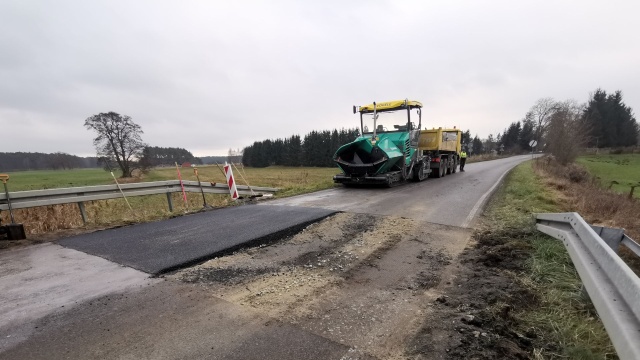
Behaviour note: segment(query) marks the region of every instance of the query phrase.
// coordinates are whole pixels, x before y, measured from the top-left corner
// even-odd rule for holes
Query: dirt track
[[[209,261],[201,265],[170,275],[171,279],[204,285],[215,296],[264,314],[278,321],[294,324],[308,331],[351,347],[350,357],[372,356],[380,358],[405,358],[415,345],[413,339],[430,313],[442,286],[446,285],[455,267],[451,262],[464,248],[471,231],[466,229],[432,224],[404,218],[341,213],[309,227],[303,232],[273,246],[250,249]]]

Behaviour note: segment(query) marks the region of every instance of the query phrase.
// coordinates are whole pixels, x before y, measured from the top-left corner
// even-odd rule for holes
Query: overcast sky
[[[93,133],[83,127],[84,119],[96,113],[112,111],[131,116],[144,130],[143,141],[156,146],[186,148],[198,156],[226,154],[228,148],[241,148],[255,141],[306,133],[310,131],[355,126],[360,122],[351,111],[351,105],[406,98],[423,102],[423,126],[458,126],[482,137],[502,131],[510,123],[521,119],[538,97],[585,101],[598,86],[608,91],[623,90],[626,104],[637,111],[640,107],[640,1],[314,1],[64,1],[0,0],[0,152],[62,152],[86,156],[95,154],[92,143]]]

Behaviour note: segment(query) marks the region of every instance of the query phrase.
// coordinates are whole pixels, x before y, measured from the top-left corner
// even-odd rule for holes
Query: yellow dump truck
[[[448,174],[452,174],[456,172],[460,161],[461,141],[462,134],[461,130],[454,127],[453,129],[434,128],[429,130],[421,130],[418,145],[419,156],[430,157],[430,165],[431,175],[435,177],[442,177]]]

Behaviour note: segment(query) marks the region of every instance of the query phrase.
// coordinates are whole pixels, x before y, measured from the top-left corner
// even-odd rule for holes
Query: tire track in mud
[[[464,248],[469,237],[469,230],[396,217],[346,213],[340,213],[308,227],[301,232],[274,245],[242,250],[228,256],[213,259],[201,265],[172,274],[170,278],[207,287],[214,296],[257,310],[279,322],[295,324],[305,330],[351,347],[348,358],[372,356],[383,358],[406,358],[406,346],[421,326],[434,296],[432,291],[440,282],[451,262]]]

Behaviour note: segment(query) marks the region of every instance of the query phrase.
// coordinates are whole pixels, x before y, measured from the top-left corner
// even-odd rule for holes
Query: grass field
[[[109,172],[99,169],[92,168],[92,169],[54,170],[21,171],[13,172],[9,172],[10,179],[8,184],[10,191],[16,191],[33,190],[57,188],[70,187],[112,184],[113,180]],[[120,172],[114,175],[119,176]]]
[[[592,155],[579,157],[577,162],[586,167],[591,174],[598,177],[602,186],[609,187],[615,181],[611,188],[616,192],[628,194],[632,185],[640,185],[640,154],[620,154],[618,155]],[[634,197],[640,198],[640,187],[634,191]]]
[[[283,190],[280,195],[289,195],[322,189],[333,186],[332,176],[339,172],[338,168],[282,167],[275,166],[266,168],[239,168],[240,172],[234,168],[234,173],[239,184],[245,184],[243,177],[253,186],[262,186],[277,187]],[[114,182],[109,172],[99,169],[75,169],[71,170],[50,170],[9,172],[10,178],[9,185],[10,191],[19,191],[71,187],[113,184]],[[173,180],[178,180],[177,171],[175,167],[153,169],[147,174],[138,179],[117,179],[125,182]],[[218,166],[202,166],[198,168],[200,179],[204,182],[225,182],[225,177]],[[197,180],[192,168],[180,168],[183,180]],[[118,177],[119,173],[114,173]]]

